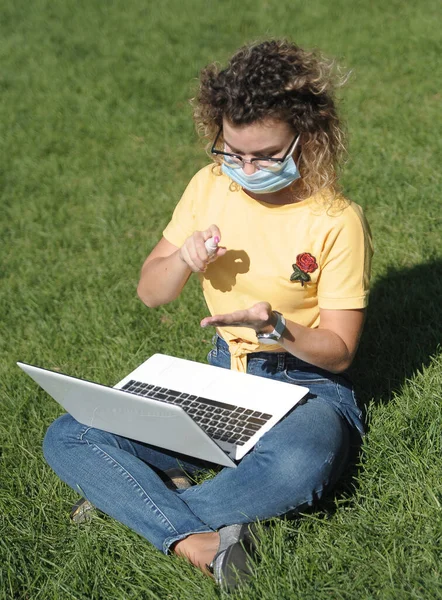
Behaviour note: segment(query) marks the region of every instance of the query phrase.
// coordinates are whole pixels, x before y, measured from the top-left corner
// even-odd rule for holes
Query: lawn
[[[442,599],[442,396],[441,320],[440,299],[442,295],[441,178],[441,5],[438,1],[314,0],[310,2],[207,0],[150,2],[138,0],[86,1],[2,0],[0,22],[0,142],[1,246],[0,267],[0,599],[46,600],[207,599],[221,597],[214,584],[182,560],[161,555],[143,539],[101,513],[83,527],[68,520],[69,508],[79,497],[59,480],[43,460],[41,444],[46,428],[63,410],[14,365],[17,359],[111,385],[156,351],[205,362],[212,335],[197,325],[207,312],[196,281],[192,279],[178,300],[159,309],[147,309],[135,296],[140,264],[159,238],[189,178],[208,161],[194,130],[189,103],[200,68],[214,60],[224,61],[239,45],[258,38],[286,36],[307,48],[318,47],[353,73],[340,94],[350,136],[350,155],[341,181],[348,197],[362,205],[372,228],[375,245],[372,292],[366,330],[352,372],[367,415],[368,431],[354,477],[317,511],[295,521],[278,520],[263,537],[261,557],[253,583],[236,595],[245,599]]]

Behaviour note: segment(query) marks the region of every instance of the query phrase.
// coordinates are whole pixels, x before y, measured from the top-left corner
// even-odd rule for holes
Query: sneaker
[[[193,485],[192,482],[182,469],[178,468],[171,468],[164,472],[167,477],[165,482],[167,487],[171,489],[187,489]]]
[[[236,524],[224,527],[219,530],[220,540],[218,551],[208,569],[213,575],[216,582],[226,591],[231,592],[248,581],[253,574],[252,565],[250,560],[256,553],[256,537],[255,526],[252,524]]]
[[[85,498],[81,498],[77,503],[73,505],[70,514],[70,518],[73,522],[78,523],[83,523],[91,520],[95,510],[95,507]]]

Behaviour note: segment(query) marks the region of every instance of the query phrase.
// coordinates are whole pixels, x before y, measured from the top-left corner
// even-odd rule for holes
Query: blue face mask
[[[222,171],[242,187],[249,191],[259,194],[264,194],[276,192],[288,186],[300,177],[299,171],[291,155],[284,163],[282,169],[276,173],[270,171],[258,170],[251,175],[247,175],[242,168],[233,168],[224,163],[222,165]]]

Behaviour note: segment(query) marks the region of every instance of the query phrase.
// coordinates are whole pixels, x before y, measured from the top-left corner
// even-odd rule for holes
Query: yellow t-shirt
[[[370,230],[360,207],[340,197],[331,207],[320,194],[294,204],[279,206],[252,199],[242,190],[232,191],[230,178],[224,174],[218,174],[210,164],[199,171],[191,180],[163,233],[168,241],[179,248],[195,230],[204,230],[215,223],[221,231],[220,245],[229,249],[226,254],[209,265],[206,271],[199,275],[206,302],[212,315],[248,308],[260,301],[267,301],[287,319],[310,328],[319,326],[319,309],[362,309],[368,304],[370,268],[372,249]],[[259,345],[254,330],[243,327],[221,327],[220,332],[228,344],[232,357],[232,369],[246,372],[248,352],[275,350],[280,346]]]

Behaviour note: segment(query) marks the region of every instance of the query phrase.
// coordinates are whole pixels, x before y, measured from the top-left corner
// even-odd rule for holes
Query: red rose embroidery
[[[318,267],[315,257],[308,253],[301,253],[296,258],[296,264],[299,268],[301,270],[305,273],[311,273],[315,271]]]
[[[296,263],[292,265],[293,269],[293,272],[290,278],[291,281],[300,281],[303,287],[306,282],[311,280],[309,273],[311,273],[318,269],[318,265],[314,256],[307,252],[297,255],[296,259]]]

